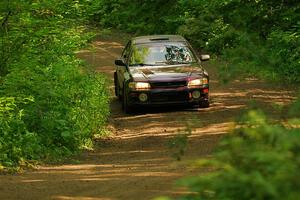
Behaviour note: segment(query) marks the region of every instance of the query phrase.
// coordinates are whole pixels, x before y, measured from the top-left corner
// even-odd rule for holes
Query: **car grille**
[[[175,81],[171,82],[155,82],[151,83],[152,88],[173,88],[185,86],[187,85],[186,81]]]
[[[151,101],[154,102],[175,102],[188,101],[188,93],[186,92],[162,92],[160,93],[152,93],[151,96]]]

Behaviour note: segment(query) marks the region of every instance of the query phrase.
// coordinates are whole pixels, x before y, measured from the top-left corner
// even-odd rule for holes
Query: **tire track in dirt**
[[[0,199],[50,199],[67,200],[71,199],[104,200],[146,200],[162,195],[176,196],[185,190],[174,188],[174,182],[179,178],[193,173],[187,162],[192,158],[209,156],[221,135],[228,132],[232,126],[235,119],[247,108],[249,100],[255,100],[262,107],[279,117],[279,112],[271,110],[274,104],[282,105],[288,103],[294,99],[293,92],[258,81],[249,79],[243,82],[236,80],[227,85],[219,84],[216,73],[216,67],[207,63],[206,68],[209,72],[211,77],[211,91],[212,105],[209,109],[166,108],[148,109],[132,115],[123,114],[120,103],[113,97],[111,103],[111,117],[109,121],[109,128],[113,134],[109,138],[98,140],[93,151],[83,153],[78,159],[78,163],[70,163],[58,165],[40,166],[38,170],[28,171],[21,174],[0,176]],[[110,40],[98,40],[93,42],[91,48],[78,52],[78,56],[93,66],[97,72],[106,74],[112,80],[114,68],[113,61],[120,55],[123,44]],[[189,144],[185,155],[179,163],[170,156],[172,152],[167,146],[170,139],[178,133],[185,130],[187,123],[191,123],[192,133],[189,138]]]

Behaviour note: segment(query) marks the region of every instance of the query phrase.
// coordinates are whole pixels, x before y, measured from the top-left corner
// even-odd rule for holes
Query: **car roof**
[[[149,35],[147,36],[141,36],[133,38],[132,39],[132,44],[140,44],[149,43],[166,42],[186,42],[185,38],[179,35]]]

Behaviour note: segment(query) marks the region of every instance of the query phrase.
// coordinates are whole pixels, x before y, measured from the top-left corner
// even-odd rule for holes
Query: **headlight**
[[[200,86],[201,85],[208,84],[208,79],[206,78],[202,78],[200,79],[195,79],[188,82],[188,87]]]
[[[150,84],[146,82],[130,82],[129,84],[129,88],[135,90],[146,90],[150,89]]]
[[[202,85],[202,80],[200,79],[195,79],[190,81],[189,80],[188,86],[197,86]]]
[[[208,84],[208,79],[206,78],[202,78],[202,84]]]

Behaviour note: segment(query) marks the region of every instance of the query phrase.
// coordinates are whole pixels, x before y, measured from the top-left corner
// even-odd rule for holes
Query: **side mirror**
[[[124,60],[118,59],[116,60],[115,61],[115,65],[122,66],[126,66],[126,64],[122,61]]]
[[[208,61],[210,59],[210,55],[206,54],[202,55],[200,57],[201,62],[202,61]]]

